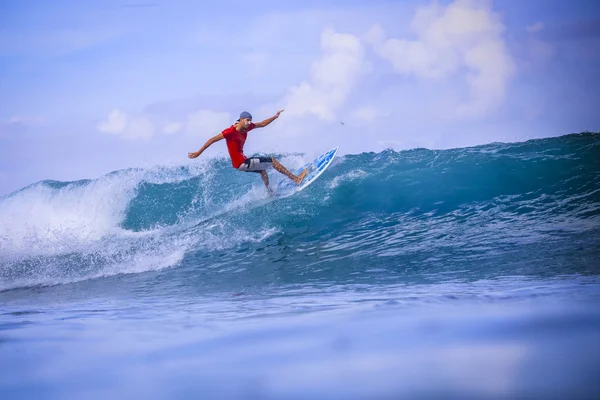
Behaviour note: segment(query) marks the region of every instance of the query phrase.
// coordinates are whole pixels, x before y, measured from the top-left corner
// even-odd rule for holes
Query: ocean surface
[[[182,165],[117,171],[95,179],[72,182],[42,181],[0,198],[0,399],[264,399],[531,398],[600,399],[600,134],[584,133],[524,142],[442,150],[419,149],[338,156],[326,172],[306,190],[286,199],[269,198],[259,175],[235,172],[227,159],[184,161]],[[294,169],[309,160],[302,154],[282,156],[282,163]]]

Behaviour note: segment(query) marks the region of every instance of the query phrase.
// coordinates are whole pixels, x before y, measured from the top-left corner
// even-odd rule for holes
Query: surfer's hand
[[[188,157],[191,159],[197,158],[200,154],[201,153],[195,152],[190,152],[189,154],[188,152]]]
[[[281,110],[277,112],[275,116],[276,118],[280,117],[278,116],[285,110]]]

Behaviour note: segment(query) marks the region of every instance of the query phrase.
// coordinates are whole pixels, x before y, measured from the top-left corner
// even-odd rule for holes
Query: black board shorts
[[[246,159],[237,169],[241,171],[248,172],[259,172],[264,171],[271,167],[273,163],[273,159],[270,157],[252,157]]]

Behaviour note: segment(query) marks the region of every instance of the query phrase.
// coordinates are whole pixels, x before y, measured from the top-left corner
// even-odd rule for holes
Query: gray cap
[[[248,119],[252,120],[252,116],[249,112],[245,111],[242,111],[240,115],[239,120],[244,119]]]

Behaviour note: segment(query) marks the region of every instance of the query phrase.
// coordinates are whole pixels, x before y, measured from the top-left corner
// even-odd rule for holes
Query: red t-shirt
[[[250,130],[254,129],[256,125],[251,122],[246,131],[237,131],[234,125],[222,131],[223,136],[226,140],[228,150],[232,163],[233,167],[237,169],[244,161],[246,157],[243,153],[243,147],[245,142],[247,138],[247,134]]]

